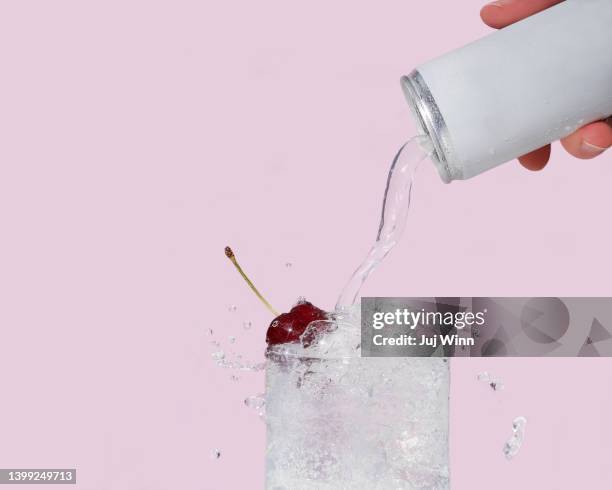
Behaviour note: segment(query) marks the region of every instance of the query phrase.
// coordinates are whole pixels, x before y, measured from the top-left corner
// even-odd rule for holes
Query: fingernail
[[[497,0],[493,2],[488,5],[499,7],[503,7],[512,3],[513,3],[514,0]]]
[[[603,148],[599,146],[589,143],[588,142],[583,140],[581,144],[581,151],[587,155],[592,156],[596,156],[602,153],[607,150],[607,148]]]

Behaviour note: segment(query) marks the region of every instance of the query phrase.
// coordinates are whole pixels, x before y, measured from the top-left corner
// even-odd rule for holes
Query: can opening
[[[407,76],[403,76],[400,81],[405,96],[414,118],[421,132],[428,137],[431,142],[433,149],[431,156],[441,178],[445,183],[449,183],[456,178],[450,170],[447,158],[449,151],[450,140],[445,122],[432,95],[419,72],[415,70]]]

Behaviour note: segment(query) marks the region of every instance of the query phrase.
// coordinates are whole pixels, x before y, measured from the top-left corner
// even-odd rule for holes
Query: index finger
[[[542,11],[559,3],[564,0],[497,0],[495,2],[485,5],[480,12],[481,17],[484,22],[491,27],[496,28],[502,28]]]

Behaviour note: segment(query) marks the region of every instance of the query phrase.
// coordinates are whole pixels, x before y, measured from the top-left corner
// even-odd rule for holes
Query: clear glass
[[[267,426],[266,489],[273,490],[378,489],[415,489],[444,490],[449,488],[448,459],[449,365],[445,358],[360,358],[360,309],[357,303],[361,287],[369,275],[397,243],[406,226],[414,179],[418,166],[432,151],[427,137],[417,136],[402,146],[393,161],[385,190],[380,225],[374,246],[348,282],[339,298],[332,320],[312,322],[301,337],[301,343],[274,346],[268,350],[266,369],[266,422]]]
[[[448,360],[439,358],[361,358],[357,352],[351,357],[329,358],[303,356],[309,351],[298,346],[279,346],[268,353],[266,377],[266,421],[267,427],[266,488],[270,490],[349,489],[417,489],[440,490],[449,488],[448,457],[449,369]]]

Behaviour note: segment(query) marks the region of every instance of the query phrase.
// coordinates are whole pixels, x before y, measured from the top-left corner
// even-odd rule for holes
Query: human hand
[[[612,117],[604,121],[595,122],[581,128],[561,140],[562,145],[569,154],[581,159],[591,159],[599,155],[612,146]],[[546,9],[561,2],[563,0],[498,0],[483,7],[480,14],[483,21],[491,27],[500,29]],[[552,147],[548,145],[519,158],[520,163],[526,168],[534,171],[543,169],[549,161]]]

